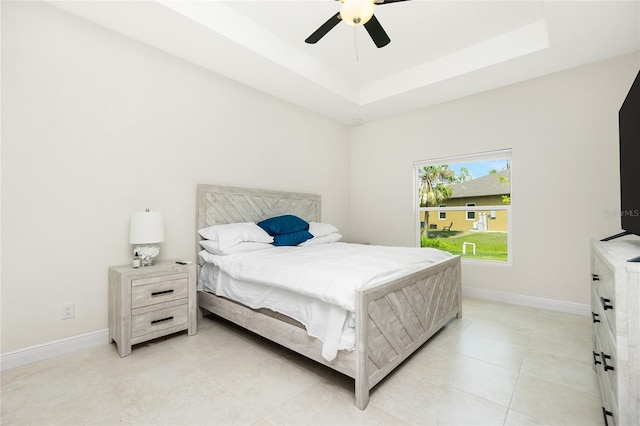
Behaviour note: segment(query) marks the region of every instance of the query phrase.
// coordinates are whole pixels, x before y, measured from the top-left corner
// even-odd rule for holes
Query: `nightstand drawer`
[[[167,307],[146,312],[148,309],[141,309],[142,313],[132,315],[132,326],[131,337],[132,339],[165,329],[187,324],[188,320],[188,309],[187,298],[182,301],[176,301],[163,304]]]
[[[147,282],[150,280],[135,280],[131,291],[132,303],[132,308],[165,302],[178,299],[186,298],[188,294],[188,279],[186,274],[176,274],[171,276],[155,277],[159,281],[141,285],[135,281],[140,281]],[[180,275],[184,275],[182,278]]]

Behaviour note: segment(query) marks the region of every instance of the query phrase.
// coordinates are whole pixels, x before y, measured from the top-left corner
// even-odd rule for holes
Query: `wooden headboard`
[[[268,218],[285,214],[293,214],[309,222],[314,221],[320,221],[321,209],[321,196],[317,194],[297,193],[213,185],[199,184],[197,188],[197,210],[196,231],[203,228],[214,225],[243,222],[258,222]],[[197,233],[197,253],[201,248],[198,243],[200,238]]]

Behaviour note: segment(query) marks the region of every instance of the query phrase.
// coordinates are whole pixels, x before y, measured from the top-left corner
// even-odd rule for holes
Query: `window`
[[[496,151],[414,162],[415,181],[416,229],[416,247],[433,247],[461,256],[464,262],[491,262],[510,265],[512,261],[511,203],[512,199],[512,174],[513,168],[510,149]]]
[[[475,220],[476,218],[476,212],[471,210],[467,210],[466,213],[466,219],[469,220]],[[466,206],[469,207],[475,207],[475,203],[467,203]]]
[[[438,214],[438,219],[441,220],[446,220],[446,211],[439,211]],[[440,204],[439,207],[446,207],[446,205],[444,204]]]

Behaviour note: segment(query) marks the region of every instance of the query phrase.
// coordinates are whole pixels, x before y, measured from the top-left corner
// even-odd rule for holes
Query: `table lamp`
[[[159,212],[150,212],[148,208],[143,212],[134,212],[131,217],[130,228],[130,244],[136,244],[134,251],[141,259],[142,266],[149,266],[153,264],[155,258],[159,253],[159,248],[157,244],[164,241],[164,232],[162,214]]]

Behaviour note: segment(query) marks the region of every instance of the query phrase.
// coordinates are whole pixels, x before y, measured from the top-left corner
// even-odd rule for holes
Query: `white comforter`
[[[333,361],[339,349],[352,349],[355,342],[353,328],[349,324],[349,318],[355,310],[355,290],[403,276],[451,258],[452,254],[428,248],[409,248],[362,245],[343,243],[332,243],[306,247],[272,247],[250,252],[238,253],[226,256],[213,255],[205,251],[200,252],[201,259],[218,267],[222,272],[216,282],[216,294],[240,301],[254,308],[265,307],[288,315],[304,324],[310,336],[316,337],[323,342],[322,355],[327,361]],[[301,305],[282,291],[298,294],[306,301]],[[232,279],[261,285],[254,287],[234,283]],[[274,288],[281,291],[270,291],[265,284]],[[325,303],[313,303],[314,298]]]
[[[207,253],[202,254],[203,260],[214,264],[234,278],[280,287],[301,294],[318,298],[328,303],[339,306],[351,312],[355,312],[355,290],[403,276],[454,257],[446,252],[428,248],[413,248],[364,245],[344,243],[333,243],[304,247],[276,247],[225,256],[218,256]]]

